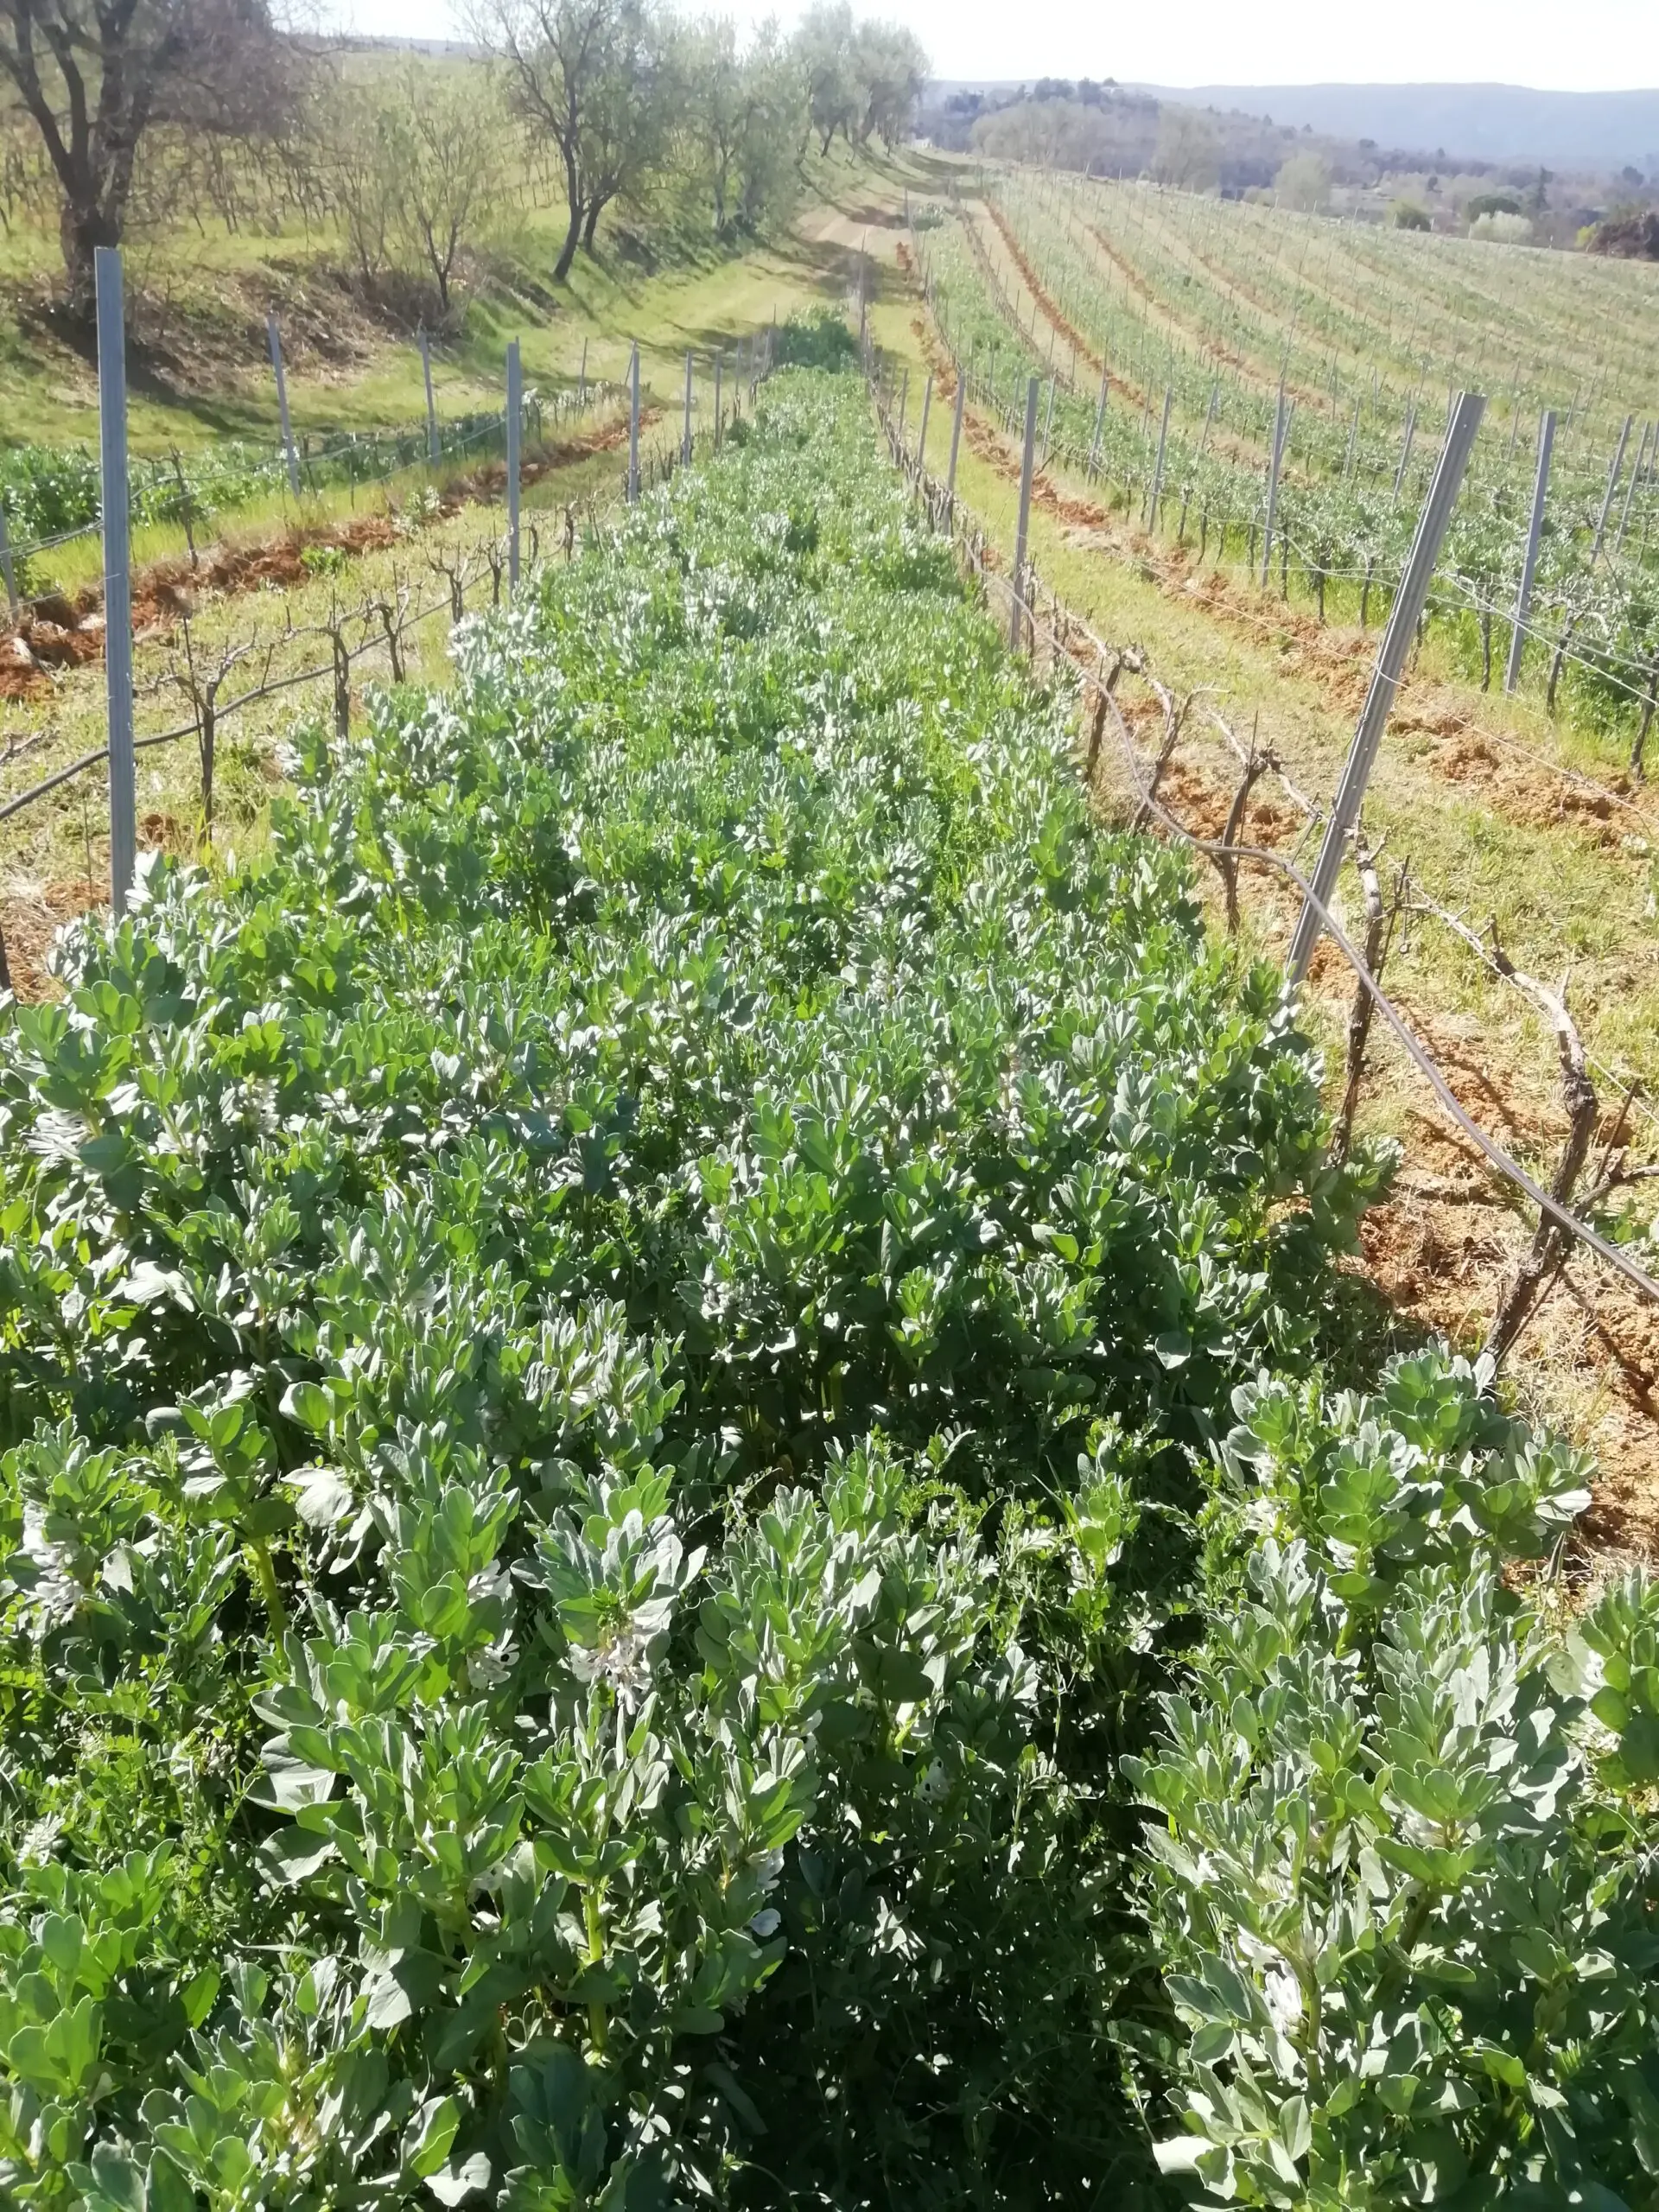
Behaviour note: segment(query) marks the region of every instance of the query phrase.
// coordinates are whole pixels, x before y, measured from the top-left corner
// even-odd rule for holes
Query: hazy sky
[[[1659,0],[1578,0],[1567,10],[1554,0],[1395,0],[1386,11],[1334,0],[1275,0],[1250,8],[1236,0],[1158,0],[1137,6],[1103,5],[1096,0],[855,0],[860,12],[899,17],[919,35],[941,77],[1030,79],[1046,74],[1181,85],[1494,81],[1557,89],[1659,88]],[[457,21],[448,0],[323,0],[333,18],[367,34],[453,36]],[[764,0],[711,0],[709,10],[748,22],[773,11],[787,24],[801,13],[799,0],[772,7]],[[703,12],[698,0],[680,0],[693,12]]]

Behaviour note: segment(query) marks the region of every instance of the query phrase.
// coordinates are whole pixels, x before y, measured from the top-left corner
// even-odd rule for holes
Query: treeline
[[[568,220],[550,275],[562,281],[613,205],[654,217],[671,201],[721,237],[761,227],[799,188],[802,158],[813,148],[896,142],[909,128],[928,65],[917,40],[900,26],[857,20],[846,0],[813,9],[787,40],[769,22],[742,41],[729,19],[683,17],[655,0],[475,0],[472,56],[379,55],[284,32],[261,0],[138,0],[116,10],[91,0],[0,0],[0,228],[57,231],[71,307],[89,304],[95,248],[186,226],[334,231],[360,288],[376,300],[442,318],[450,314],[483,244],[524,201],[560,206]]]
[[[959,92],[922,111],[919,126],[936,144],[995,159],[1103,175],[1148,176],[1185,189],[1238,193],[1273,185],[1286,159],[1314,143],[1311,136],[1256,117],[1165,101],[1112,84],[1045,79],[1011,95]],[[1320,138],[1317,145],[1330,161],[1338,159],[1335,144]]]

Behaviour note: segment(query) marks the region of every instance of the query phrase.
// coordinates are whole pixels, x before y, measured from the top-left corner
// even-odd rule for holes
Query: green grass
[[[684,348],[732,345],[739,335],[836,289],[838,278],[787,224],[772,242],[718,250],[683,213],[671,229],[654,228],[659,265],[645,265],[631,231],[607,215],[594,257],[579,254],[567,284],[552,291],[550,276],[564,224],[558,208],[513,207],[459,327],[434,345],[439,410],[459,412],[501,404],[505,342],[520,339],[527,383],[575,380],[587,344],[588,375],[620,378],[634,338],[642,345],[642,375],[657,399],[677,395]],[[296,434],[372,428],[418,419],[425,408],[420,358],[413,336],[376,321],[342,295],[328,273],[342,261],[342,242],[327,233],[230,234],[213,219],[136,245],[127,254],[128,291],[167,299],[169,335],[183,343],[196,331],[213,344],[216,369],[199,391],[134,361],[129,425],[134,453],[161,453],[228,436],[276,438],[277,405],[262,334],[264,304],[305,290],[312,305],[289,317],[289,402]],[[56,272],[56,240],[22,226],[0,245],[0,379],[7,396],[0,444],[96,442],[98,386],[92,362],[41,321],[39,274]],[[803,168],[802,207],[854,200],[888,188],[899,166],[838,148]],[[338,321],[352,339],[353,358],[326,362],[302,335],[308,318]]]
[[[1642,791],[1606,819],[1557,810],[1565,786],[1551,764],[1617,783],[1629,739],[1586,722],[1551,721],[1538,697],[1482,694],[1449,639],[1433,637],[1403,689],[1367,796],[1367,829],[1384,839],[1384,877],[1406,861],[1419,888],[1480,930],[1491,919],[1516,964],[1554,987],[1566,975],[1609,1134],[1626,1086],[1638,1084],[1630,1129],[1637,1158],[1651,1157],[1657,1129],[1647,1101],[1659,1092],[1659,935],[1653,904],[1659,796]],[[1031,522],[1032,556],[1043,581],[1109,643],[1142,645],[1154,672],[1178,694],[1200,689],[1246,742],[1256,729],[1302,790],[1327,801],[1348,747],[1375,639],[1347,632],[1351,658],[1325,658],[1311,599],[1262,594],[1232,579],[1222,613],[1184,588],[1188,576],[1119,514],[1085,522],[1102,496],[1051,472],[1053,488],[1076,505],[1062,515],[1039,492]],[[1478,1349],[1509,1262],[1532,1230],[1530,1212],[1452,1141],[1417,1071],[1386,1035],[1373,1034],[1357,1127],[1402,1141],[1406,1161],[1386,1280],[1416,1321]],[[1385,978],[1476,1116],[1545,1181],[1553,1176],[1564,1129],[1555,1042],[1530,1000],[1499,981],[1440,925],[1425,917],[1396,938]],[[1586,1268],[1583,1285],[1635,1368],[1623,1371],[1565,1297],[1546,1308],[1512,1359],[1512,1384],[1526,1404],[1595,1447],[1605,1464],[1599,1540],[1644,1548],[1656,1536],[1656,1436],[1630,1378],[1643,1370],[1645,1320]],[[1007,567],[1017,512],[1017,447],[972,414],[959,456],[958,493]],[[911,372],[911,423],[926,356],[917,330],[922,302],[895,267],[896,232],[873,234],[881,283],[871,323],[877,341]],[[1337,960],[1317,963],[1303,1005],[1326,1054],[1331,1097],[1338,1089],[1352,980]],[[1296,911],[1294,893],[1248,871],[1242,884],[1245,942],[1282,958]],[[1237,762],[1194,715],[1175,759],[1203,777],[1217,830],[1238,779]],[[1459,780],[1447,772],[1457,741],[1423,728],[1430,721],[1459,729],[1491,757]],[[942,471],[950,416],[936,402],[928,460]],[[1351,865],[1340,877],[1336,904],[1352,920],[1359,912],[1359,886]],[[1224,927],[1218,878],[1208,869],[1198,883],[1215,929]],[[1256,816],[1257,842],[1289,847],[1294,826],[1264,827]],[[1126,804],[1122,773],[1100,793],[1109,813]],[[991,437],[1001,465],[975,447]]]

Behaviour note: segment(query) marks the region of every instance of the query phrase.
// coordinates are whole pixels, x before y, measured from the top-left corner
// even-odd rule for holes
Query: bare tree
[[[502,183],[500,117],[495,86],[484,68],[433,72],[411,64],[401,79],[409,143],[403,219],[431,273],[442,312],[448,316],[457,267],[464,251],[497,207]]]
[[[43,143],[60,197],[60,238],[71,302],[83,310],[91,300],[94,250],[122,243],[143,143],[152,130],[169,124],[194,132],[252,136],[271,126],[288,106],[298,66],[296,48],[275,30],[264,0],[0,0],[0,75],[9,79]]]
[[[1166,102],[1160,108],[1157,142],[1150,172],[1158,181],[1187,191],[1204,192],[1213,188],[1218,178],[1220,143],[1217,130],[1209,118],[1198,110]]]

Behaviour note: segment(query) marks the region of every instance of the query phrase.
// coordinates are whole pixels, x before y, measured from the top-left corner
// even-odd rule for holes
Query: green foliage
[[[1415,202],[1402,199],[1397,199],[1389,203],[1388,219],[1392,226],[1398,229],[1427,232],[1432,229],[1432,219],[1427,211]]]
[[[857,340],[844,315],[828,307],[791,315],[778,333],[773,353],[779,366],[793,365],[823,370],[851,369],[858,365]]]
[[[1376,2194],[1454,2153],[1505,2188],[1526,2169],[1622,2187],[1646,2139],[1645,1882],[1631,1788],[1651,1745],[1652,1599],[1639,1582],[1560,1646],[1505,1593],[1501,1563],[1546,1551],[1577,1506],[1582,1467],[1493,1412],[1466,1371],[1424,1360],[1328,1406],[1313,1382],[1331,1269],[1382,1169],[1325,1165],[1316,1065],[1274,976],[1205,942],[1180,861],[1093,828],[1070,763],[1067,702],[1033,691],[879,462],[856,380],[794,372],[769,386],[747,438],[633,512],[620,535],[460,639],[454,695],[387,696],[346,747],[307,739],[268,859],[210,880],[158,863],[118,931],[79,925],[60,948],[63,1001],[0,1016],[0,1610],[6,1645],[0,1811],[0,2193],[30,2208],[574,2207],[1171,2203],[1141,2113],[1174,2087],[1211,2183],[1325,2188],[1327,2145],[1374,2147]],[[1297,1924],[1334,1930],[1319,2037],[1265,2029],[1268,1970]],[[1397,2037],[1344,2104],[1347,2055],[1384,2048],[1363,2000],[1406,2027],[1451,2120],[1417,2131]],[[1427,1996],[1426,1951],[1471,1970],[1487,1942],[1509,1945],[1473,1998]],[[1211,1958],[1239,2013],[1224,2049],[1199,1998]],[[1153,1882],[1130,1782],[1171,1823]],[[1570,1966],[1520,1942],[1527,1885]],[[1522,2048],[1512,2024],[1537,1980],[1557,2005]],[[1633,2150],[1578,2152],[1611,2114]]]
[[[180,520],[188,510],[193,523],[201,524],[287,483],[287,463],[284,453],[232,439],[205,448],[181,460],[141,459],[130,467],[130,508],[136,524]],[[100,483],[97,459],[89,448],[24,445],[0,454],[0,496],[14,543],[19,547],[96,525],[99,516]],[[305,480],[311,487],[366,482],[427,458],[428,434],[423,421],[381,432],[345,433],[304,456]],[[440,424],[441,449],[447,456],[479,453],[481,440],[498,431],[499,416],[476,413],[451,418]]]
[[[930,212],[950,215],[915,241],[933,312],[981,409],[992,408],[1017,435],[1028,377],[1046,381],[1045,451],[1144,520],[1162,454],[1160,513],[1179,539],[1255,562],[1264,524],[1263,466],[1276,429],[1273,383],[1250,372],[1237,292],[1198,281],[1193,266],[1249,268],[1250,319],[1290,376],[1306,305],[1290,275],[1290,239],[1232,204],[1200,217],[1190,193],[1147,202],[1145,222],[1129,219],[1140,188],[1040,185],[1017,175],[996,181],[995,219],[1012,229],[1048,299],[1110,371],[1106,404],[1081,352],[1058,354],[1026,321],[961,207],[937,200]],[[1387,360],[1392,338],[1330,293],[1320,294],[1314,327],[1332,350],[1304,358],[1275,505],[1276,563],[1286,589],[1294,570],[1325,613],[1333,588],[1339,615],[1381,619],[1404,566],[1439,438],[1419,397],[1392,404],[1335,369],[1338,351]],[[1553,712],[1563,695],[1581,724],[1643,734],[1659,653],[1648,492],[1628,450],[1605,519],[1608,472],[1557,462],[1552,477],[1529,622],[1560,655],[1533,652]],[[1505,436],[1488,417],[1452,519],[1426,617],[1465,671],[1491,687],[1495,635],[1516,605],[1533,481],[1532,447],[1518,436],[1526,404],[1514,394]],[[1090,235],[1144,276],[1146,310],[1121,326]],[[1280,199],[1314,206],[1319,158],[1300,154],[1284,164]],[[1482,214],[1475,234],[1502,242],[1530,238],[1526,216]],[[1209,346],[1171,353],[1154,306],[1204,337]],[[1545,392],[1562,369],[1546,351],[1535,371]],[[1394,249],[1373,239],[1400,280],[1415,282]],[[1172,403],[1166,434],[1160,399]]]
[[[1278,1383],[1243,1389],[1218,1476],[1212,1570],[1230,1592],[1185,1688],[1166,1703],[1163,1747],[1128,1771],[1162,1822],[1150,1830],[1152,1920],[1186,2040],[1177,2102],[1186,2132],[1160,2146],[1165,2171],[1192,2175],[1205,2202],[1308,2206],[1650,2204],[1659,2166],[1654,1889],[1643,1790],[1653,1781],[1653,1592],[1638,1577],[1607,1595],[1567,1648],[1510,1589],[1505,1567],[1541,1555],[1587,1500],[1581,1458],[1531,1437],[1480,1398],[1468,1366],[1438,1357],[1396,1363],[1373,1397],[1320,1401]],[[1586,1685],[1600,1681],[1588,1711],[1621,1737],[1599,1762],[1586,1732]]]
[[[1510,189],[1499,189],[1472,194],[1465,203],[1465,216],[1471,225],[1482,216],[1503,214],[1518,215],[1524,213],[1522,198],[1519,193]]]

